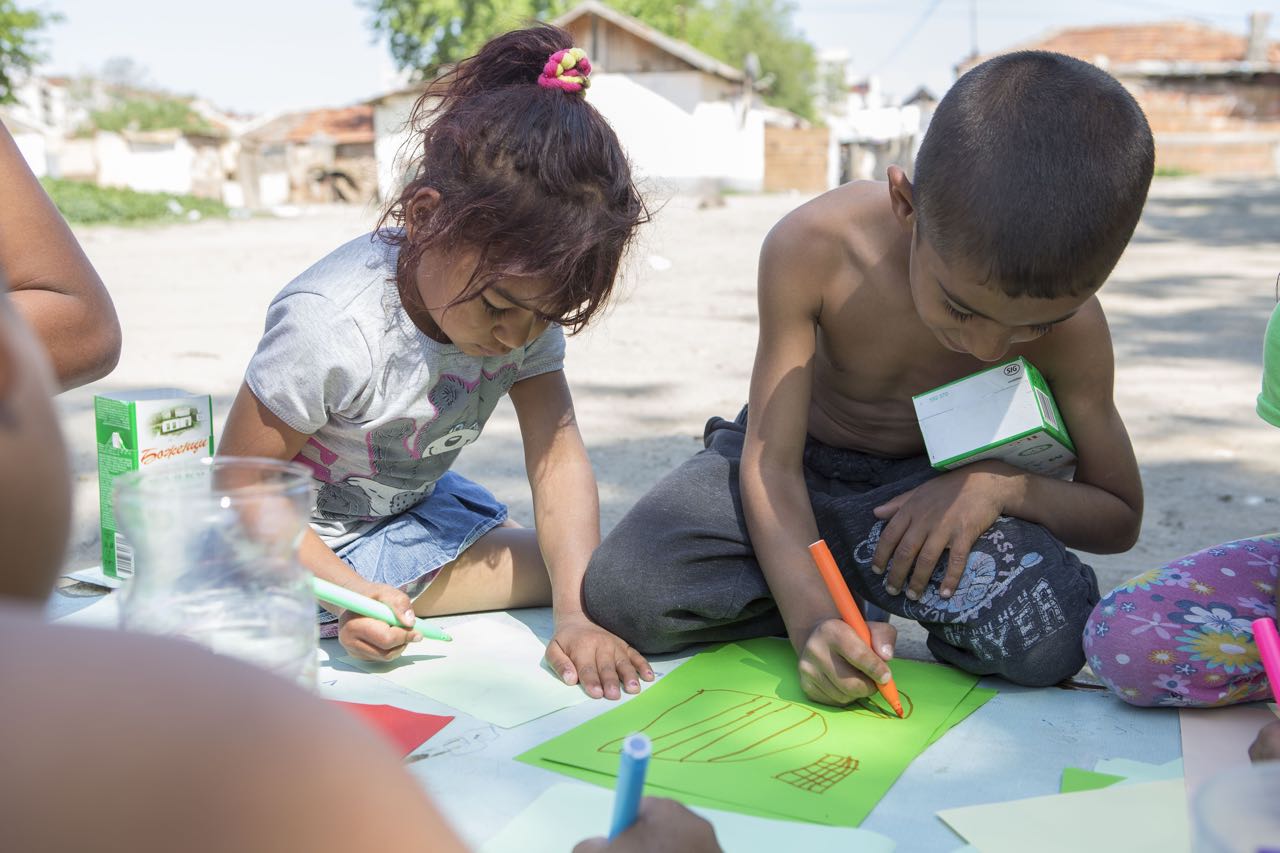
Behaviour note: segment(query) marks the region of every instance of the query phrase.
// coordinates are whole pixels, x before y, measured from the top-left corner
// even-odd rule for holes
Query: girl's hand
[[[874,649],[863,643],[852,628],[839,619],[828,619],[819,623],[810,634],[800,654],[799,671],[802,689],[811,700],[828,705],[842,706],[877,693],[877,686],[890,674],[885,660],[892,658],[897,630],[887,622],[868,622]]]
[[[876,518],[888,520],[881,533],[872,561],[872,571],[880,575],[889,569],[884,588],[891,596],[903,591],[912,602],[920,599],[944,551],[950,551],[946,572],[938,590],[942,598],[949,598],[957,586],[966,566],[973,544],[999,517],[1007,503],[1011,479],[1007,473],[1016,470],[1002,463],[981,462],[941,475],[897,496],[874,510]]]
[[[576,615],[557,618],[554,635],[547,647],[545,659],[566,684],[581,684],[586,693],[593,698],[604,697],[613,700],[620,698],[620,682],[627,693],[638,693],[640,689],[639,678],[652,682],[655,676],[646,659],[619,638],[594,623],[581,613]]]
[[[345,611],[339,615],[340,630],[339,637],[340,643],[352,657],[365,660],[390,661],[402,654],[409,643],[419,641],[423,638],[415,631],[402,627],[393,627],[377,619],[361,616],[350,611]],[[416,620],[410,599],[404,592],[385,584],[367,584],[354,591],[389,605],[405,625],[412,626]]]

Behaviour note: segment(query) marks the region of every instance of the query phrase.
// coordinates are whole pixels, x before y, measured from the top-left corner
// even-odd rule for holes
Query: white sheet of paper
[[[585,838],[607,835],[615,793],[606,789],[586,784],[558,783],[546,790],[498,833],[481,846],[480,853],[565,853]],[[777,853],[790,850],[848,850],[863,853],[891,853],[896,845],[891,839],[868,830],[775,820],[703,808],[693,808],[695,812],[713,824],[720,847],[730,853]]]
[[[940,811],[937,816],[983,853],[1075,853],[1082,849],[1125,851],[1129,853],[1184,853],[1190,850],[1190,829],[1182,780],[1172,779]]]
[[[1187,801],[1191,802],[1199,788],[1209,777],[1233,767],[1250,764],[1248,750],[1261,728],[1273,720],[1274,716],[1264,704],[1255,704],[1207,709],[1179,709],[1179,717],[1183,754]]]
[[[461,712],[504,728],[510,728],[589,699],[580,687],[566,685],[541,663],[546,646],[525,624],[504,613],[487,615],[448,627],[453,643],[424,642],[413,646],[402,657],[389,664],[357,660],[348,656],[341,660],[441,702]]]
[[[124,583],[119,579],[105,575],[100,564],[76,570],[65,572],[62,577],[70,578],[85,583],[109,589],[120,589]]]
[[[105,629],[119,629],[120,617],[119,606],[121,598],[120,593],[111,593],[99,596],[85,606],[67,614],[55,617],[58,623]],[[79,606],[80,602],[72,602],[58,601],[57,604],[61,606],[68,604]],[[52,609],[54,602],[52,598],[46,610]]]
[[[1181,758],[1162,764],[1154,764],[1123,758],[1100,759],[1093,768],[1095,772],[1125,777],[1122,781],[1115,784],[1124,785],[1183,778],[1183,763]]]

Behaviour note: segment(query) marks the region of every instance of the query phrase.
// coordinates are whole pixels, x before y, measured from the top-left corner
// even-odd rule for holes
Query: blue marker
[[[629,827],[635,821],[643,790],[648,761],[651,753],[651,742],[647,735],[637,733],[627,737],[623,744],[615,794],[614,808],[608,838],[612,840]]]

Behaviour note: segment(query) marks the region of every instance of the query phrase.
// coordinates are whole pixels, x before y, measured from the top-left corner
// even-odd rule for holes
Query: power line
[[[874,67],[871,74],[877,73],[888,64],[912,41],[919,31],[941,4],[942,0],[933,0],[930,4],[883,60]]]

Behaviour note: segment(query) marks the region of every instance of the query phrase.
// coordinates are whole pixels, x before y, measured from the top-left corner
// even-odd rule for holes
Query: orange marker
[[[824,539],[820,539],[807,547],[812,557],[844,622],[850,626],[864,643],[871,647],[871,638],[870,631]],[[895,683],[891,679],[887,682],[877,685],[879,692],[901,719],[905,716]]]

